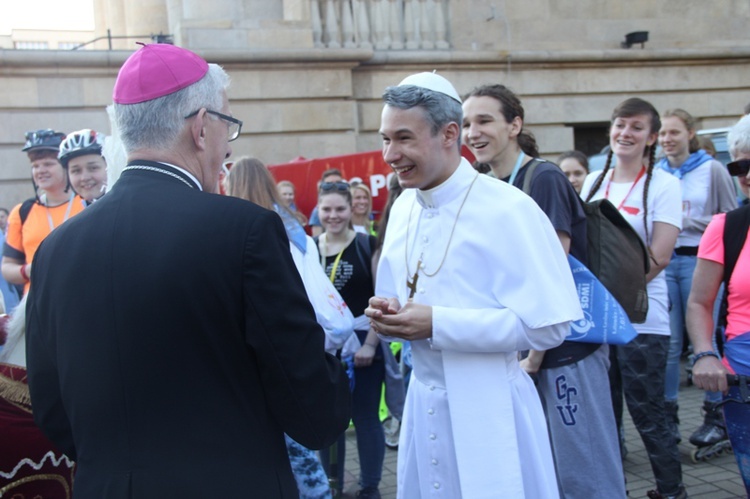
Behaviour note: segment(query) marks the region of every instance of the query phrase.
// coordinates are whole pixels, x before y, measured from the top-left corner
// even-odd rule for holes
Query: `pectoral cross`
[[[419,275],[419,270],[421,266],[421,258],[417,264],[416,270],[412,278],[410,280],[407,275],[406,283],[407,287],[410,291],[408,298],[408,301],[412,301],[414,296],[416,292],[418,279]]]

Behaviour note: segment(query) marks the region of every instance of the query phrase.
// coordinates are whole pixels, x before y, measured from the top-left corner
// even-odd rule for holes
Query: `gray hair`
[[[382,97],[384,104],[400,109],[405,110],[420,106],[425,112],[426,117],[430,124],[433,136],[437,134],[442,127],[449,123],[454,122],[458,125],[460,130],[463,118],[462,106],[459,102],[445,94],[413,85],[387,87]],[[460,149],[460,133],[457,142]]]
[[[743,153],[750,153],[750,115],[745,115],[730,129],[727,138],[728,149],[732,159],[736,159],[736,157]]]
[[[217,64],[209,64],[208,72],[197,82],[176,92],[151,100],[135,104],[114,104],[115,121],[123,144],[127,152],[145,148],[159,150],[170,149],[176,142],[180,132],[185,125],[186,116],[204,107],[218,112],[223,106],[223,92],[229,87],[229,75]]]

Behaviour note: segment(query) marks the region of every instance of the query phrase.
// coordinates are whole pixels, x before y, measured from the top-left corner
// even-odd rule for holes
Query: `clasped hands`
[[[370,320],[371,326],[379,333],[386,336],[398,338],[409,341],[432,338],[432,306],[417,304],[410,301],[402,307],[396,298],[371,297],[369,301],[369,305],[365,310],[365,314]]]

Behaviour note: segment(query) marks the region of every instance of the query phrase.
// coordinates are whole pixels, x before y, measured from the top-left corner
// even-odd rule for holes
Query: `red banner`
[[[298,158],[288,163],[267,166],[277,181],[287,180],[292,182],[295,186],[295,202],[297,209],[308,217],[317,203],[317,195],[318,183],[323,172],[329,169],[335,168],[342,172],[343,179],[349,182],[358,181],[363,182],[370,188],[373,198],[373,215],[378,219],[387,201],[389,181],[394,171],[384,162],[381,150],[316,159]],[[474,157],[464,145],[461,152],[470,162],[474,162]]]
[[[373,213],[378,217],[386,203],[388,192],[388,183],[393,173],[392,169],[383,161],[382,152],[379,150],[362,153],[316,159],[298,158],[286,164],[267,165],[277,182],[286,179],[295,185],[295,202],[298,210],[308,217],[317,203],[317,195],[318,183],[324,171],[334,168],[340,170],[344,179],[349,182],[360,181],[364,183],[370,188],[373,198]]]

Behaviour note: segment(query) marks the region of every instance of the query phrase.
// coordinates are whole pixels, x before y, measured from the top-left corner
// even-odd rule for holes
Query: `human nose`
[[[397,162],[401,155],[397,147],[393,141],[388,143],[384,143],[383,148],[383,158],[386,163],[390,165]]]
[[[480,135],[480,131],[479,127],[475,124],[473,123],[469,123],[467,127],[464,128],[464,134],[466,139],[473,139],[479,136]]]

